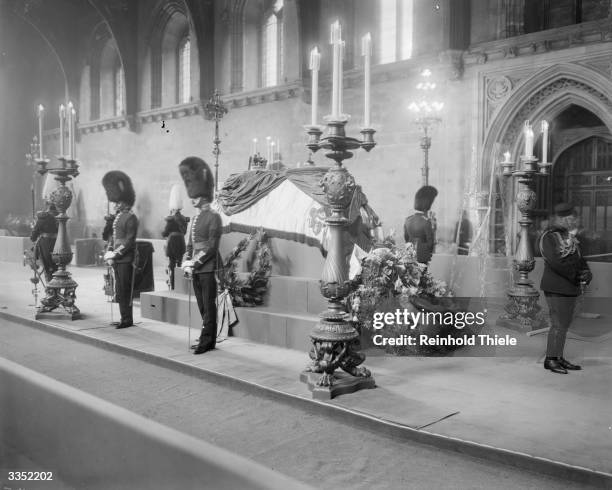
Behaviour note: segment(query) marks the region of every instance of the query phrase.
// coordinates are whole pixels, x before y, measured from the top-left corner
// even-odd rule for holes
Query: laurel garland
[[[226,257],[224,261],[224,267],[221,279],[222,287],[229,291],[234,306],[254,307],[263,304],[265,296],[268,290],[269,278],[271,270],[271,253],[265,232],[261,230],[259,232],[241,240]],[[241,279],[236,271],[238,259],[247,248],[249,244],[253,240],[257,240],[256,245],[254,267],[245,281]]]

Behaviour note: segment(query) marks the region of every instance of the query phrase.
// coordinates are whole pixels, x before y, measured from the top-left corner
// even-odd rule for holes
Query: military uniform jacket
[[[204,206],[198,215],[191,220],[187,245],[184,260],[191,260],[195,261],[194,270],[195,273],[213,272],[222,267],[222,260],[218,250],[221,233],[222,223],[219,214],[211,210],[209,206]]]
[[[128,263],[134,260],[136,245],[136,239],[138,228],[138,220],[131,210],[122,210],[116,214],[113,224],[113,233],[108,245],[108,250],[113,251],[117,254],[114,260],[117,263]]]
[[[433,228],[431,221],[421,212],[418,212],[406,218],[404,226],[404,241],[413,243],[416,249],[417,261],[421,263],[427,263],[431,260],[434,250],[435,244],[435,240]]]
[[[185,236],[187,229],[188,218],[179,213],[165,217],[166,222],[165,227],[162,233],[162,237],[167,238],[166,251],[166,255],[169,257],[181,259],[186,251]]]
[[[566,230],[553,228],[543,232],[539,242],[540,250],[545,261],[545,265],[540,287],[543,291],[571,296],[576,296],[580,294],[580,276],[582,272],[590,270],[581,253],[578,241],[570,236]]]
[[[47,235],[51,238],[55,239],[58,231],[58,225],[57,221],[55,217],[52,213],[46,211],[42,211],[37,214],[37,219],[31,234],[30,238],[32,242],[36,242],[36,241],[41,235],[43,236]]]

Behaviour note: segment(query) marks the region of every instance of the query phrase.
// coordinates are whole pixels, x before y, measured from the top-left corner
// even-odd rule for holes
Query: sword
[[[190,352],[191,348],[190,334],[191,330],[191,323],[192,317],[191,308],[192,286],[192,278],[191,276],[187,276],[189,281],[188,286],[188,352]]]

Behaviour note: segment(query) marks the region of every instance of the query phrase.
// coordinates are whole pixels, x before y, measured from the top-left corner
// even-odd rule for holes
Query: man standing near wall
[[[571,363],[564,358],[563,354],[566,337],[574,312],[577,297],[581,294],[583,289],[592,279],[592,275],[586,262],[582,256],[579,243],[576,237],[578,230],[578,218],[572,204],[562,203],[554,207],[554,216],[549,227],[542,235],[539,242],[541,254],[545,262],[545,267],[541,282],[541,288],[544,293],[550,310],[551,326],[548,335],[546,357],[543,367],[555,373],[567,374],[568,370],[581,370],[580,366]]]
[[[132,301],[134,281],[134,265],[136,257],[136,239],[138,228],[138,219],[131,210],[135,200],[135,193],[130,178],[124,173],[120,171],[111,171],[104,176],[102,182],[110,202],[116,203],[116,211],[113,223],[113,232],[109,239],[107,250],[104,256],[105,263],[113,267],[115,274],[115,294],[120,310],[121,319],[116,328],[120,329],[133,326],[133,310]]]
[[[423,186],[416,192],[414,205],[415,213],[407,218],[404,225],[404,235],[405,241],[413,244],[416,250],[417,257],[417,261],[421,263],[428,264],[431,260],[435,247],[435,234],[434,219],[429,214],[434,201],[438,193],[437,189],[432,186]]]
[[[214,191],[214,179],[208,165],[201,159],[197,157],[189,157],[180,162],[179,169],[189,197],[199,212],[191,221],[186,249],[182,267],[186,275],[191,277],[198,307],[202,317],[202,331],[193,354],[201,354],[213,349],[216,345],[217,329],[217,286],[216,275],[222,261],[218,251],[222,225],[220,215],[213,211],[210,206]]]

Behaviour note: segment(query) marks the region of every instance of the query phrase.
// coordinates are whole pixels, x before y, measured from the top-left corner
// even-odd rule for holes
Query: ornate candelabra
[[[421,74],[423,80],[418,83],[416,87],[420,94],[419,99],[410,103],[409,109],[415,116],[414,122],[422,129],[423,135],[420,140],[420,146],[423,151],[423,162],[422,173],[423,185],[429,185],[429,150],[431,147],[431,138],[430,133],[434,127],[438,125],[442,120],[439,115],[444,105],[443,103],[435,100],[431,100],[430,94],[436,87],[436,83],[429,81],[432,73],[429,69],[425,69]]]
[[[508,302],[505,307],[506,313],[501,316],[497,324],[514,330],[525,331],[537,329],[544,325],[544,316],[538,303],[539,292],[533,287],[533,283],[528,276],[535,266],[535,262],[532,243],[529,236],[529,229],[534,224],[533,214],[537,201],[535,189],[537,178],[548,176],[551,163],[546,161],[546,149],[543,150],[543,162],[539,162],[532,154],[533,142],[533,133],[527,120],[525,127],[526,139],[525,156],[520,157],[520,169],[515,169],[515,164],[510,158],[510,153],[506,151],[504,161],[500,163],[505,177],[512,176],[518,183],[518,191],[516,195],[517,207],[521,214],[518,221],[520,228],[518,244],[513,262],[515,269],[519,275],[514,284],[507,292]]]
[[[361,133],[363,137],[361,141],[346,136],[345,131],[346,119],[329,119],[327,126],[327,135],[321,139],[322,131],[319,126],[306,126],[309,140],[306,146],[313,152],[322,149],[327,150],[326,155],[334,164],[320,182],[331,208],[332,214],[326,219],[330,232],[330,243],[320,282],[321,293],[328,300],[328,308],[319,315],[321,319],[310,334],[313,346],[310,352],[311,363],[301,376],[301,380],[308,383],[314,398],[329,399],[339,394],[348,393],[364,388],[374,388],[375,382],[370,371],[361,365],[365,359],[365,355],[357,351],[359,344],[359,333],[349,321],[349,317],[344,305],[345,298],[350,292],[348,273],[349,268],[344,238],[348,220],[345,215],[355,189],[355,180],[342,164],[343,160],[350,158],[353,154],[350,150],[362,148],[369,152],[376,144],[373,138],[374,130],[370,128],[363,129]],[[334,373],[340,367],[345,373]]]
[[[213,154],[215,158],[215,194],[218,190],[218,176],[219,156],[221,152],[219,146],[221,142],[219,135],[219,122],[228,111],[223,102],[220,95],[216,89],[214,93],[210,98],[204,108],[207,116],[215,121],[215,136],[213,142],[214,143]]]
[[[73,198],[72,193],[65,183],[79,175],[78,166],[76,159],[75,134],[76,130],[76,113],[71,103],[67,106],[68,134],[68,154],[64,156],[64,119],[66,115],[66,108],[60,105],[60,154],[57,158],[58,164],[54,167],[49,166],[50,160],[43,156],[42,147],[36,160],[39,174],[44,175],[48,173],[53,175],[55,180],[59,183],[58,187],[52,191],[49,197],[59,213],[56,217],[58,224],[58,233],[52,254],[52,258],[58,266],[58,270],[53,274],[52,279],[46,286],[45,297],[41,301],[41,305],[37,310],[35,317],[37,319],[42,317],[49,313],[58,314],[57,309],[61,307],[64,311],[60,313],[68,315],[72,320],[80,318],[80,309],[75,305],[77,283],[72,278],[66,267],[72,260],[73,255],[70,247],[66,225],[68,218],[66,211],[70,206]]]

